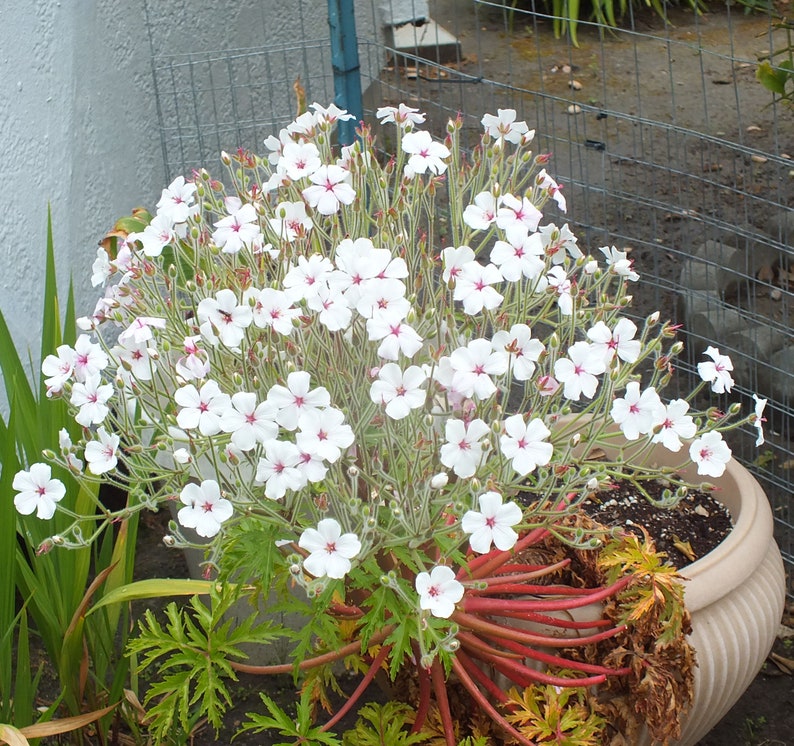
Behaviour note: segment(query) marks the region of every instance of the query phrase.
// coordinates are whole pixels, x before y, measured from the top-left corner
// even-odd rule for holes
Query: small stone
[[[569,87],[574,90],[576,91],[580,91],[581,90],[583,86],[582,85],[579,81],[574,79],[574,80],[569,81]]]
[[[780,157],[787,160],[791,160],[792,156],[786,153],[782,153],[781,152]]]
[[[571,69],[570,65],[566,64],[562,65],[561,70],[564,74],[570,74],[571,70]]]
[[[704,517],[709,517],[709,513],[707,509],[701,505],[696,505],[693,509],[695,513]]]
[[[782,292],[779,288],[775,288],[770,291],[770,298],[773,300],[777,301],[781,300],[782,296]]]
[[[582,112],[582,108],[577,104],[572,104],[567,107],[567,113],[570,115],[574,115],[578,114]]]
[[[746,132],[750,133],[754,133],[761,132],[762,130],[760,126],[756,125],[751,125],[746,128]]]
[[[755,162],[756,163],[765,163],[769,160],[764,156],[759,155],[755,154],[754,153],[751,157],[751,161]]]

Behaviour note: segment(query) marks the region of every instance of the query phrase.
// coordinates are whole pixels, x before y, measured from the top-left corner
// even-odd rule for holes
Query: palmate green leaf
[[[205,717],[217,732],[222,725],[222,717],[232,702],[225,682],[238,680],[229,660],[248,657],[239,647],[242,643],[269,644],[284,634],[271,621],[258,624],[252,614],[237,624],[226,615],[230,607],[239,597],[239,588],[211,583],[209,608],[196,596],[192,597],[188,608],[183,608],[172,602],[165,609],[165,625],[148,609],[139,625],[140,634],[128,642],[128,649],[139,658],[138,670],[158,666],[158,678],[146,693],[144,704],[149,708],[152,734],[160,743],[176,724],[187,734],[199,717]]]
[[[273,730],[278,731],[279,735],[290,739],[285,741],[274,742],[274,746],[295,746],[295,744],[311,744],[319,746],[343,746],[342,741],[332,733],[322,731],[320,727],[313,724],[311,715],[312,709],[311,695],[304,691],[298,704],[297,717],[291,716],[276,704],[274,700],[260,692],[260,697],[270,714],[266,715],[258,713],[245,713],[249,719],[244,725],[240,732],[250,731],[257,733]]]
[[[416,714],[413,708],[406,704],[397,702],[388,702],[384,704],[370,703],[363,707],[359,713],[359,718],[354,729],[345,732],[343,736],[343,746],[411,746],[428,742],[428,736],[421,733],[411,733],[409,729],[412,724]]]

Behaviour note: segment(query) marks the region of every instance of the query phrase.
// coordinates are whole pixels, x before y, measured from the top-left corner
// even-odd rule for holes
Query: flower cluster
[[[266,143],[268,156],[222,154],[229,171],[225,185],[202,170],[163,189],[155,215],[137,211],[133,229],[97,251],[91,281],[105,290],[74,346],[61,346],[43,361],[48,396],[67,398],[84,435],[78,444],[64,439],[52,464],[85,478],[111,481],[130,492],[129,511],[177,503],[170,544],[193,544],[189,530],[210,541],[209,560],[223,570],[225,549],[238,531],[257,530],[279,553],[274,582],[299,582],[315,597],[343,580],[361,588],[388,585],[393,618],[449,618],[464,594],[466,564],[476,555],[512,549],[526,529],[553,524],[598,488],[633,472],[656,443],[695,465],[698,476],[718,478],[731,455],[721,433],[733,424],[727,415],[693,409],[698,391],[731,392],[731,361],[711,346],[698,369],[702,381],[689,396],[666,401],[661,396],[681,347],[670,324],[630,317],[630,287],[639,277],[626,253],[610,246],[588,255],[567,225],[543,221],[546,203],[559,214],[567,208],[562,188],[545,170],[549,157],[530,152],[534,133],[508,109],[483,117],[484,135],[470,158],[459,145],[461,120],[450,121],[443,142],[420,129],[425,115],[405,105],[378,110],[381,126],[393,128],[397,152],[384,156],[366,125],[354,145],[338,149],[333,143],[333,124],[349,114],[316,104]],[[64,493],[49,464],[38,463],[14,479],[18,511],[50,519]],[[66,546],[89,540],[116,516],[106,512],[78,517],[59,542]],[[635,443],[630,457],[591,459],[594,448],[619,440]],[[687,484],[677,471],[656,469],[680,495]],[[439,628],[418,626],[422,649],[431,649]],[[762,428],[763,400],[745,421]]]

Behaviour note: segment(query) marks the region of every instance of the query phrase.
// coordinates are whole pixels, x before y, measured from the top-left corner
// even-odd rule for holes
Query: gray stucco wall
[[[0,6],[0,180],[4,204],[0,216],[0,305],[22,352],[31,346],[34,358],[38,356],[42,299],[47,204],[51,204],[60,289],[65,294],[70,273],[74,279],[79,314],[92,311],[98,292],[90,286],[90,269],[98,240],[114,221],[138,205],[154,206],[166,181],[153,85],[152,54],[170,54],[291,44],[299,46],[302,39],[328,39],[327,0],[61,0],[31,0]],[[358,36],[373,37],[377,33],[371,0],[357,0]],[[289,88],[274,96],[272,106],[292,108]],[[322,77],[330,73],[310,57],[304,68]]]

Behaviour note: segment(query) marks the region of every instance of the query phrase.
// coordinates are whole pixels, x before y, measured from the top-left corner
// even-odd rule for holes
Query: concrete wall
[[[60,289],[65,294],[71,272],[75,283],[78,314],[92,311],[98,292],[90,286],[90,269],[98,240],[117,218],[140,204],[153,208],[166,181],[153,85],[152,55],[266,46],[328,38],[327,0],[42,0],[21,0],[0,5],[0,179],[3,208],[0,212],[0,307],[22,352],[31,347],[38,358],[42,301],[47,204],[51,203]],[[371,0],[356,0],[359,36],[377,34]],[[309,59],[306,69],[328,74]],[[272,106],[281,106],[277,95]]]

